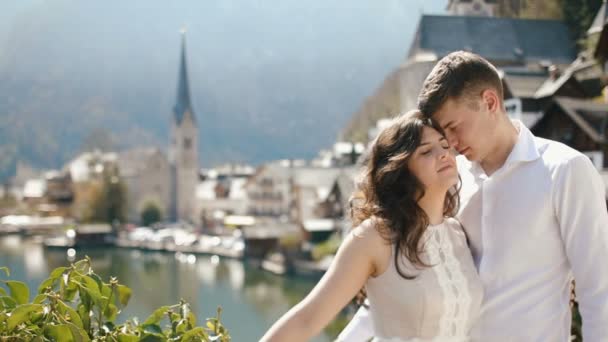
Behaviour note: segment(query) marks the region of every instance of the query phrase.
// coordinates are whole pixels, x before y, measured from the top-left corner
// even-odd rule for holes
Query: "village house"
[[[267,163],[257,168],[254,174],[249,178],[244,186],[246,191],[248,200],[247,211],[247,215],[278,218],[283,217],[287,220],[290,216],[290,211],[292,203],[291,193],[293,185],[294,174],[294,170],[301,162],[284,160]]]
[[[558,20],[540,20],[448,15],[449,16],[423,15],[420,20],[417,31],[405,63],[400,69],[401,79],[401,110],[415,109],[418,92],[423,81],[437,61],[451,52],[459,50],[467,50],[482,56],[498,67],[508,90],[508,98],[520,98],[519,113],[537,112],[537,108],[528,100],[535,96],[537,90],[548,77],[550,67],[563,68],[571,63],[577,56],[567,28],[563,22]],[[498,41],[495,37],[502,37]]]
[[[341,227],[338,223],[338,215],[344,212],[331,209],[335,205],[328,197],[338,177],[353,167],[314,167],[291,161],[278,161],[261,166],[245,185],[248,199],[248,215],[264,218],[272,218],[278,221],[292,222],[300,226],[304,239],[322,240]],[[334,201],[342,200],[336,197]]]
[[[231,225],[238,225],[239,221],[234,219],[237,216],[245,217],[248,213],[248,199],[245,187],[248,179],[255,171],[253,167],[244,165],[227,165],[202,171],[201,181],[196,188],[196,196],[195,211],[197,215],[195,223],[200,224],[204,230],[227,223]],[[246,225],[248,221],[240,221],[241,225]]]
[[[587,32],[587,35],[590,40],[595,43],[595,47],[593,50],[593,56],[601,63],[604,72],[608,72],[608,6],[606,1],[604,0],[602,5],[590,27]]]
[[[343,237],[352,227],[350,216],[350,199],[355,190],[355,180],[360,174],[362,170],[360,165],[355,165],[340,170],[332,185],[328,194],[317,206],[317,212],[320,217],[334,221],[335,229],[341,232]]]
[[[545,110],[542,118],[531,127],[531,131],[537,136],[543,137],[561,142],[589,156],[598,170],[602,170],[608,166],[608,140],[606,135],[608,124],[608,104],[604,103],[598,103],[586,100],[562,97],[556,97],[550,106]]]
[[[72,206],[75,197],[73,183],[69,172],[61,171],[46,171],[39,175],[25,181],[22,188],[19,192],[21,196],[21,203],[26,206],[22,209],[31,214],[41,216],[53,216],[70,217],[72,214]]]
[[[313,243],[324,241],[327,237],[340,228],[337,221],[334,217],[327,217],[322,204],[329,194],[333,184],[343,168],[318,168],[302,167],[295,170],[293,186],[293,202],[292,221],[300,225],[304,239]]]

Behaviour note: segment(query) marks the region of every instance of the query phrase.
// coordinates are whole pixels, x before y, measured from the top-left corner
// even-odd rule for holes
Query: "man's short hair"
[[[440,60],[434,67],[425,80],[418,98],[418,109],[428,116],[433,116],[445,102],[449,99],[461,98],[461,96],[468,96],[481,95],[480,91],[489,87],[493,88],[497,91],[500,101],[502,101],[503,93],[502,83],[497,70],[492,64],[482,57],[473,53],[464,51],[457,51],[449,54]]]

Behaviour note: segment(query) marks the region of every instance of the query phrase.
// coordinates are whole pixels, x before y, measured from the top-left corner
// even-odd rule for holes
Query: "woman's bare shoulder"
[[[353,244],[357,245],[358,250],[362,253],[368,254],[372,261],[373,267],[374,269],[372,275],[374,277],[382,273],[386,268],[390,260],[391,250],[391,243],[384,234],[381,233],[380,221],[376,218],[371,218],[364,221],[353,229],[349,234],[349,238]]]
[[[380,231],[380,222],[378,218],[371,217],[367,219],[352,229],[349,235],[352,235],[353,238],[363,239],[367,241],[379,242],[384,240]]]

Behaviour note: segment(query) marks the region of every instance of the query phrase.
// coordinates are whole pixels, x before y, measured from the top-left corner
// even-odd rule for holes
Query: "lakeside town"
[[[175,66],[177,73],[177,91],[171,116],[170,143],[167,147],[144,146],[118,151],[93,150],[80,153],[58,170],[38,170],[19,162],[15,174],[0,191],[0,233],[33,236],[48,248],[63,248],[74,258],[82,247],[107,246],[179,253],[179,257],[190,261],[198,254],[246,260],[256,266],[274,274],[322,275],[329,265],[344,235],[351,227],[348,216],[348,200],[354,189],[362,158],[368,145],[394,114],[415,108],[419,86],[436,61],[451,51],[464,49],[480,54],[499,68],[505,91],[505,105],[513,119],[521,120],[535,135],[560,141],[586,154],[592,160],[608,187],[608,146],[605,135],[608,118],[608,11],[605,0],[586,33],[588,45],[577,50],[564,21],[509,18],[496,16],[496,1],[449,1],[448,15],[422,15],[405,59],[363,103],[349,129],[359,132],[323,150],[312,160],[287,159],[268,162],[260,165],[228,164],[212,168],[199,168],[206,163],[198,157],[199,124],[204,126],[191,102],[188,69],[187,33],[182,32],[180,64]],[[500,41],[490,45],[488,37],[500,37]]]

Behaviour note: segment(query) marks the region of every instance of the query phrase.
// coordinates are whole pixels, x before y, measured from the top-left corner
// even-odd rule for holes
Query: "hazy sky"
[[[201,126],[201,154],[211,161],[226,157],[257,161],[288,156],[305,157],[316,154],[319,148],[328,147],[358,107],[405,58],[421,14],[440,14],[445,12],[447,0],[184,0],[169,2],[159,0],[0,0],[0,72],[11,84],[16,105],[8,109],[25,121],[24,113],[31,113],[26,120],[49,120],[49,131],[53,126],[52,119],[71,111],[81,121],[76,121],[82,135],[97,126],[130,130],[128,135],[118,132],[121,136],[134,137],[133,129],[142,133],[142,142],[153,138],[164,144],[167,139],[168,120],[174,103],[181,27],[187,27],[189,73],[194,107]],[[50,140],[58,141],[58,150],[78,143],[80,136],[64,141],[59,133]],[[307,141],[290,145],[293,133],[312,131]],[[56,98],[63,107],[50,108],[44,97]],[[236,127],[241,122],[249,128]],[[28,92],[37,96],[29,99]]]

